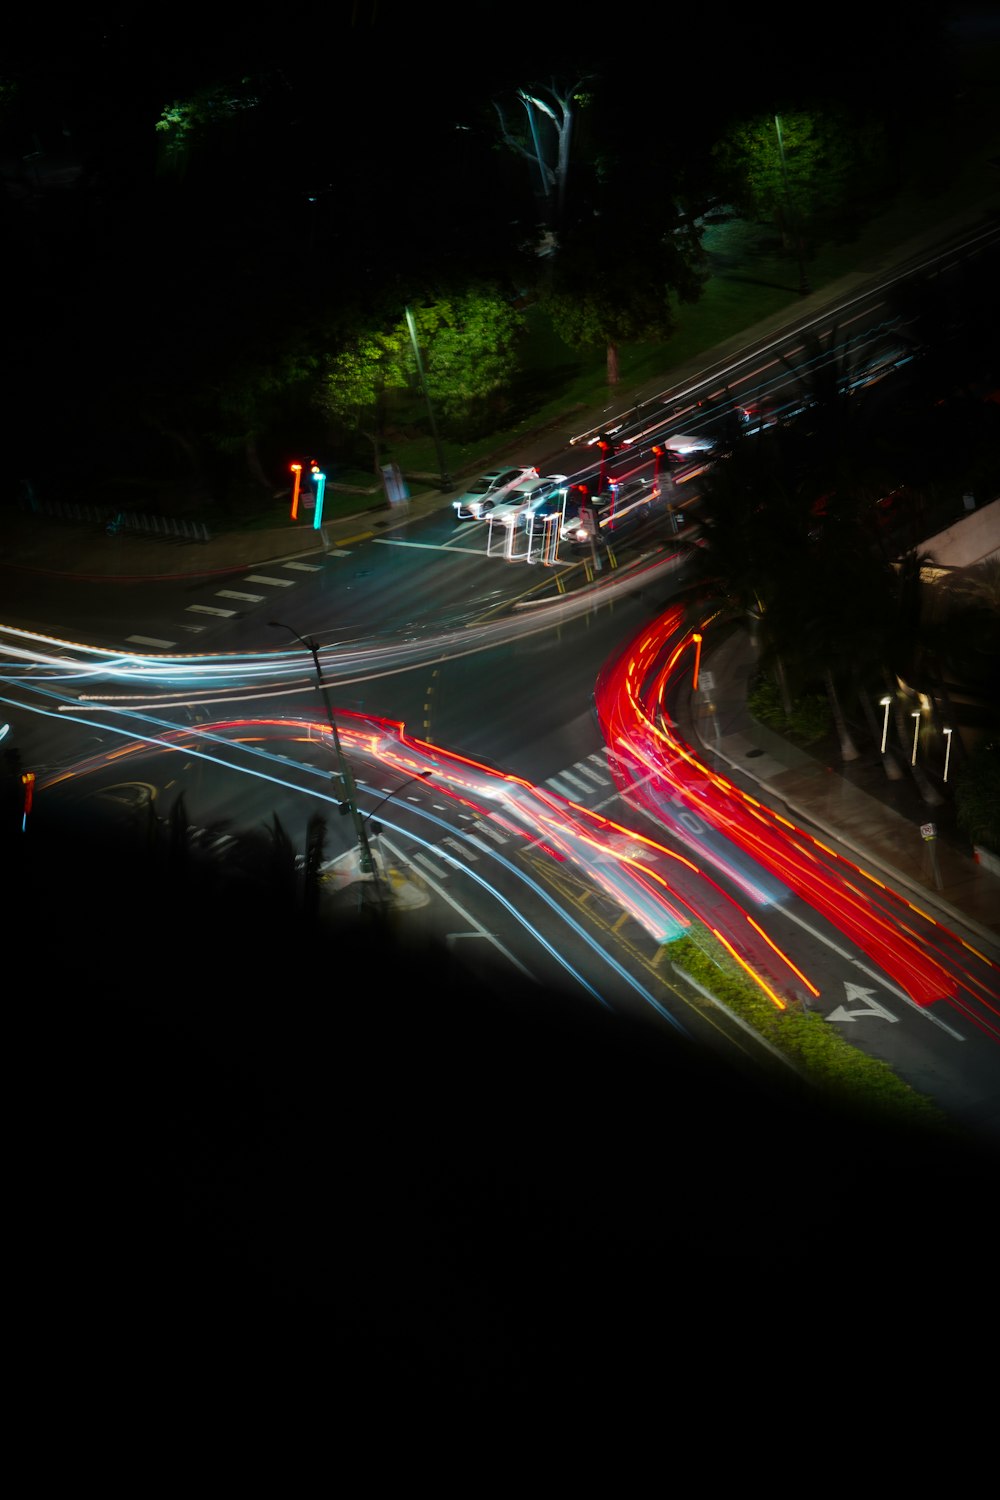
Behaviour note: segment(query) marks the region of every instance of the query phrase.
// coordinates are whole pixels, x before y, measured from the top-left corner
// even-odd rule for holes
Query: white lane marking
[[[863,1016],[874,1016],[893,1023],[898,1023],[897,1018],[884,1006],[877,1001],[872,990],[844,981],[846,995],[848,1003],[862,1001],[867,1002],[851,1012],[842,1005],[827,1014],[827,1021],[839,1021],[852,1023]]]
[[[262,602],[266,596],[233,590],[218,590],[217,597],[229,598],[253,603]]]
[[[176,643],[172,641],[163,640],[156,638],[147,637],[142,635],[131,635],[125,639],[130,643],[167,648],[173,647]]]
[[[550,786],[560,796],[568,800],[573,800],[574,794],[572,789],[560,783],[556,777],[551,777],[546,779],[546,785]]]
[[[404,546],[426,550],[443,551],[452,553],[461,552],[483,557],[484,553],[482,548],[459,547],[448,544],[429,544],[384,537],[372,537],[372,541],[380,544]]]
[[[253,574],[246,577],[245,581],[248,583],[271,585],[278,587],[285,587],[294,586],[295,580],[291,580],[264,575]]]
[[[786,903],[774,903],[770,909],[772,913],[781,915],[793,921],[816,939],[827,946],[863,973],[869,976],[874,983],[890,991],[923,1018],[930,1021],[958,1041],[964,1041],[965,1037],[930,1012],[929,1007],[920,1005],[882,973],[869,967],[854,955],[792,911]]]
[[[225,618],[233,618],[237,613],[237,611],[196,604],[187,606],[188,611],[213,615]]]
[[[322,564],[312,564],[294,561],[290,561],[282,564],[282,566],[295,570],[303,571],[316,572],[322,571]]]
[[[441,869],[432,862],[426,855],[421,852],[416,852],[410,858],[410,862],[416,864],[428,870],[439,879],[443,879],[447,878],[447,872]]]
[[[505,958],[530,979],[534,980],[531,971],[492,934],[488,931],[455,900],[446,888],[441,887],[428,876],[423,877],[439,897],[460,914],[463,920],[480,936],[492,944]],[[386,846],[394,857],[405,863],[402,853],[387,840],[383,839]]]

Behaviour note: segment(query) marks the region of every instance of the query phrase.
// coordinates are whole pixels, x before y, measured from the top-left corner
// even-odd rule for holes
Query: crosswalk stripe
[[[278,587],[289,587],[294,585],[295,580],[286,579],[274,577],[267,575],[252,574],[247,577],[245,581],[249,583],[272,585]]]
[[[322,571],[322,564],[312,564],[295,561],[290,561],[281,565],[288,568],[299,571],[316,572]]]
[[[567,781],[578,789],[587,792],[593,790],[592,786],[587,784],[582,778],[574,774],[572,770],[564,768],[559,774],[559,777]]]
[[[574,794],[572,789],[560,783],[557,777],[548,777],[545,784],[552,788],[558,795],[571,800]]]
[[[433,875],[439,879],[446,879],[449,871],[438,867],[431,859],[421,852],[416,852],[411,857],[411,863],[418,864],[424,867]]]
[[[254,603],[261,602],[266,596],[233,590],[218,590],[217,597],[229,598]]]
[[[476,854],[471,851],[466,845],[451,837],[447,837],[440,842],[446,845],[453,849],[464,857],[473,860],[477,858]]]
[[[203,605],[194,604],[187,607],[189,611],[213,615],[225,618],[233,618],[238,612],[234,610],[229,610]]]
[[[481,820],[475,822],[474,827],[481,832],[492,839],[499,844],[504,844],[508,841],[507,836],[501,833],[491,825]]]
[[[608,784],[608,778],[595,772],[591,767],[581,762],[577,762],[574,768],[594,786],[600,786]]]

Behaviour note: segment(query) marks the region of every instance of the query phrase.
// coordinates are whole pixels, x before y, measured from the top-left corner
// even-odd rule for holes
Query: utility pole
[[[369,877],[374,883],[379,904],[384,900],[380,878],[369,844],[366,822],[357,805],[355,784],[349,764],[344,755],[332,704],[322,672],[317,641],[310,637],[303,637],[291,627],[281,622],[269,621],[270,626],[286,630],[306,648],[312,656],[318,683],[324,702],[332,734],[339,770],[339,784],[338,791],[352,818],[358,841],[360,874],[364,877]]]

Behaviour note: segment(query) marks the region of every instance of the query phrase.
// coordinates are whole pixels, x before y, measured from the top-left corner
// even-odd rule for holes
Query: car
[[[525,525],[529,515],[538,512],[549,500],[560,496],[562,488],[567,484],[567,476],[560,474],[548,474],[527,479],[517,485],[508,493],[507,498],[494,505],[490,515],[492,521],[517,528]]]
[[[686,464],[711,455],[717,446],[716,439],[707,435],[673,434],[658,440],[656,447],[672,465]]]
[[[649,515],[651,504],[657,493],[651,478],[636,477],[610,486],[591,498],[576,494],[572,508],[568,506],[561,533],[561,538],[575,545],[584,545],[590,541],[592,533],[601,536],[615,531],[621,523],[625,525]],[[593,528],[588,517],[588,511],[593,517]],[[582,520],[580,513],[581,505],[584,513]]]
[[[575,494],[567,507],[560,534],[562,540],[578,546],[588,545],[594,537],[603,539],[603,532],[606,528],[607,520],[612,508],[613,496],[611,491],[605,490],[594,496]]]
[[[537,468],[528,466],[507,468],[488,471],[480,476],[461,496],[452,502],[458,520],[480,520],[491,512],[498,502],[506,498],[513,489],[529,479],[539,477]]]

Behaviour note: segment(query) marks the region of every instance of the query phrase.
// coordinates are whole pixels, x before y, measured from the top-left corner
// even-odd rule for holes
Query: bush
[[[954,784],[957,821],[972,843],[982,845],[996,853],[1000,853],[1000,738],[988,742],[975,751],[956,774]]]
[[[826,738],[832,730],[832,720],[828,701],[825,694],[805,694],[796,698],[790,714],[786,714],[782,705],[779,687],[772,679],[760,677],[748,695],[748,705],[751,716],[768,727],[802,745],[810,745]]]

